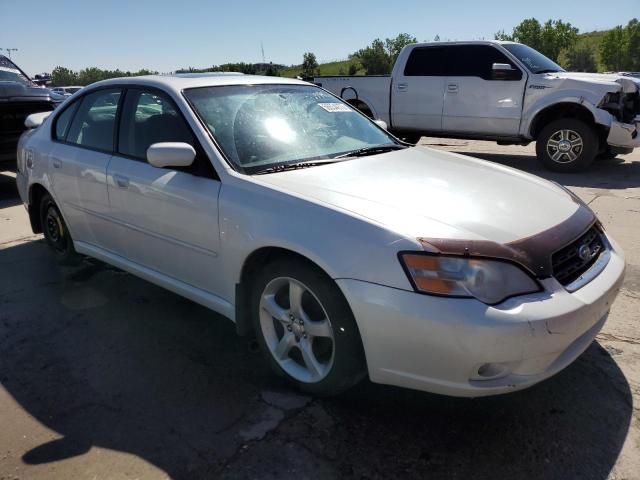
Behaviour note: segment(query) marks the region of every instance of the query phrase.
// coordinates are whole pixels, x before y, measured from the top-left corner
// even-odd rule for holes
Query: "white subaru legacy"
[[[457,396],[478,396],[512,392],[532,385],[564,369],[587,348],[603,325],[622,282],[625,267],[623,253],[588,207],[563,187],[519,171],[472,158],[404,144],[372,120],[323,89],[301,81],[271,77],[200,74],[111,79],[83,89],[50,114],[32,114],[19,145],[17,183],[35,232],[42,232],[58,260],[70,264],[83,255],[95,257],[199,303],[235,321],[239,334],[255,335],[271,367],[303,390],[318,394],[338,394],[368,375],[372,381]]]

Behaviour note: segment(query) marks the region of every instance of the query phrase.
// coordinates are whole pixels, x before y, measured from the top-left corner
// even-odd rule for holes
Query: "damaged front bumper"
[[[639,133],[640,129],[640,114],[635,118],[633,123],[624,123],[616,120],[612,120],[607,139],[608,144],[615,147],[630,148],[635,148],[640,147],[640,137]]]

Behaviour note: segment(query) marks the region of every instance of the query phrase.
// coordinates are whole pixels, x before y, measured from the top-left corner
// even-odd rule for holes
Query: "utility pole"
[[[8,53],[9,58],[11,58],[11,52],[14,51],[14,52],[19,50],[16,48],[7,48],[5,49]]]
[[[266,63],[265,58],[264,50],[262,41],[261,43],[261,47],[262,57],[263,64]]]

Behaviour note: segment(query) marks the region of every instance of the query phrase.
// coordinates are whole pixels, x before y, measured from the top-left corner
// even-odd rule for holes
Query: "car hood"
[[[609,91],[617,91],[621,89],[627,93],[631,93],[640,89],[640,79],[631,77],[614,74],[584,73],[582,72],[555,72],[544,75],[548,79],[567,80],[578,83],[602,86]]]
[[[487,240],[504,244],[540,233],[561,223],[575,213],[579,206],[567,192],[550,182],[517,170],[464,156],[422,147],[414,147],[398,151],[355,159],[333,164],[258,176],[256,180],[286,192],[346,211],[413,239],[421,237],[476,240]]]
[[[59,102],[65,99],[63,96],[56,94],[45,88],[26,85],[18,82],[10,81],[0,81],[0,98],[9,100],[24,101],[48,101]]]

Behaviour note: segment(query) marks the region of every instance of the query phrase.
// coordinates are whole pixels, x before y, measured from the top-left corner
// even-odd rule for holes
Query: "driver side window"
[[[211,178],[217,178],[209,160],[204,153],[189,127],[173,102],[166,96],[156,91],[141,89],[128,89],[125,97],[121,119],[118,140],[117,152],[134,160],[146,162],[146,151],[153,144],[163,142],[182,142],[192,145],[197,153],[196,158],[191,166],[175,169],[196,175]]]

